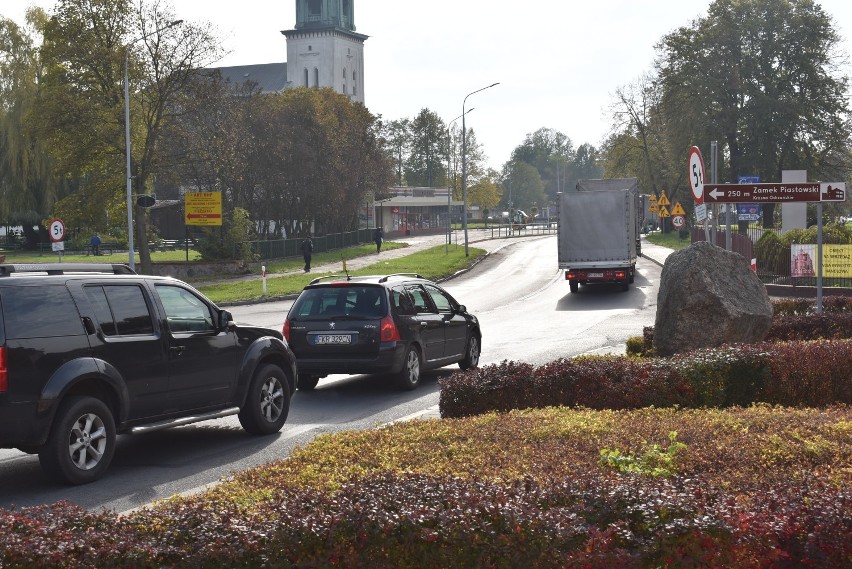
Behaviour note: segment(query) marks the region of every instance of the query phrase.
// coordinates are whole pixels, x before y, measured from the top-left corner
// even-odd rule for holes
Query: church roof
[[[287,62],[259,64],[225,67],[210,68],[211,71],[218,71],[224,80],[236,85],[249,81],[256,84],[263,92],[279,92],[284,90],[287,84]]]

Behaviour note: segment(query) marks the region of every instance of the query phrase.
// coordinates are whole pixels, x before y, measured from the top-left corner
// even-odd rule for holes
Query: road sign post
[[[62,252],[64,249],[65,225],[63,221],[55,217],[50,223],[49,230],[49,234],[52,244],[52,250],[58,253],[60,264],[62,261]]]
[[[704,201],[704,187],[705,173],[703,159],[700,151],[698,147],[692,146],[689,152],[688,165],[688,175],[695,204],[695,210],[696,221],[704,223],[705,235],[705,239],[709,241],[709,231],[707,223],[707,210]]]

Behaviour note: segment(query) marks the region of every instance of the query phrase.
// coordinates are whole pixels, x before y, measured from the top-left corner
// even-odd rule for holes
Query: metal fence
[[[372,229],[361,229],[354,231],[312,237],[314,253],[318,253],[341,248],[372,242]],[[253,253],[263,260],[297,256],[301,255],[301,244],[304,238],[250,241],[249,244]]]
[[[800,277],[792,277],[792,254],[791,247],[778,246],[770,248],[761,248],[758,244],[761,238],[767,233],[773,233],[779,237],[782,232],[778,229],[767,229],[750,227],[743,232],[731,232],[732,250],[741,254],[748,260],[754,259],[756,263],[756,271],[761,281],[767,284],[808,287],[814,287],[818,284],[816,276]],[[822,282],[823,287],[830,288],[852,288],[852,278],[831,278],[823,277]],[[719,229],[716,233],[716,245],[726,249],[726,231]],[[694,227],[692,231],[692,242],[705,240],[704,228]]]

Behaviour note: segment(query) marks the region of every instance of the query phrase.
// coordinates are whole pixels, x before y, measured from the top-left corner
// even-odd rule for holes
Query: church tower
[[[287,86],[328,87],[348,96],[354,101],[364,103],[364,71],[363,46],[368,36],[356,33],[354,21],[354,0],[296,0],[296,29],[280,32],[287,37]]]

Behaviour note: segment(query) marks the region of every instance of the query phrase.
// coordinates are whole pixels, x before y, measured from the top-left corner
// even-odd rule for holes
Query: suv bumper
[[[42,444],[47,437],[47,426],[43,418],[45,414],[37,412],[37,402],[26,402],[25,403],[3,404],[0,416],[0,433],[2,437],[0,441],[0,448],[14,448],[20,446],[30,446]]]

